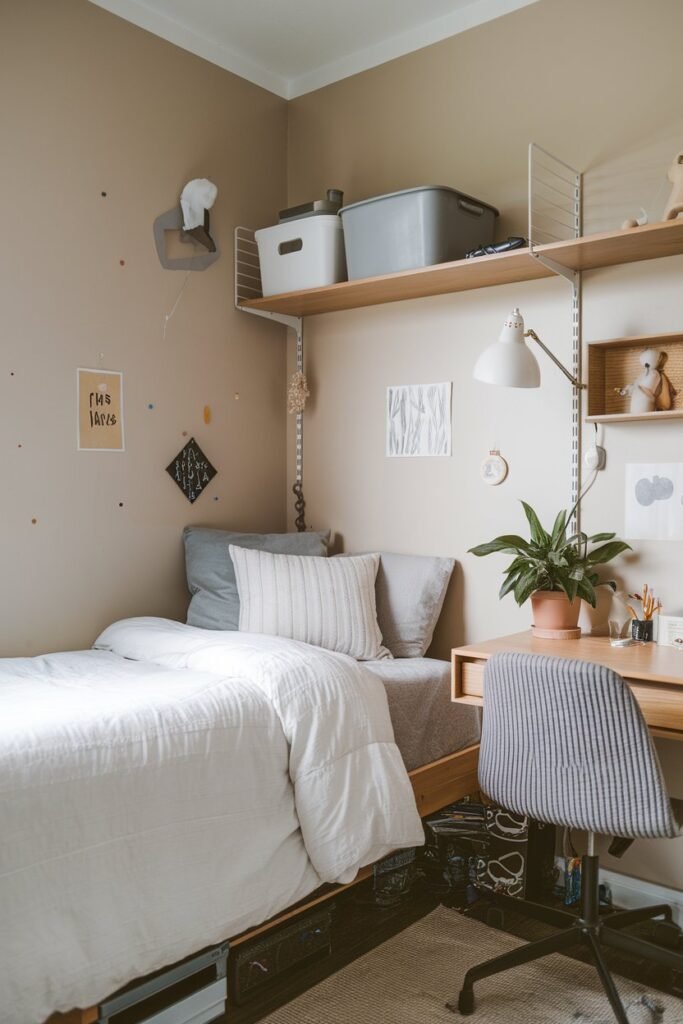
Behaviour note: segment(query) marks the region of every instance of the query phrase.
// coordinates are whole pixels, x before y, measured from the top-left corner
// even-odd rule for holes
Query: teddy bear
[[[639,414],[671,409],[676,392],[661,366],[666,360],[666,353],[651,348],[643,351],[639,357],[639,361],[644,368],[644,372],[639,375],[632,383],[614,390],[623,397],[630,396],[630,413]]]
[[[662,218],[663,221],[674,219],[683,211],[683,150],[675,156],[667,174],[669,180],[673,186],[670,197]],[[622,223],[622,229],[624,230],[648,224],[648,217],[646,211],[641,208],[641,214],[637,219],[629,218]]]

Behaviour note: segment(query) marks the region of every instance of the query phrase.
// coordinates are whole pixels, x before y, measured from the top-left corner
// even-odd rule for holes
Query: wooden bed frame
[[[480,747],[476,744],[409,772],[418,809],[422,818],[431,814],[448,804],[478,791],[477,767]],[[266,922],[229,940],[231,948],[274,928],[366,879],[372,875],[372,865],[360,870],[355,880],[347,885],[331,886],[324,892],[283,912]],[[99,1016],[97,1006],[84,1009],[75,1009],[65,1014],[59,1013],[53,1014],[44,1024],[94,1024]]]

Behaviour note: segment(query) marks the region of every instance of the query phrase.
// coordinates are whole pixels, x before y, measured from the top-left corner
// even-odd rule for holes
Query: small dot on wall
[[[214,496],[213,499],[215,501],[219,501],[219,496]]]
[[[21,448],[23,447],[22,443],[18,443],[17,446],[17,448]]]
[[[107,197],[107,193],[106,191],[102,191],[101,193],[101,197]]]
[[[235,392],[234,394],[234,398],[237,402],[238,401],[240,400],[240,396],[239,392]]]
[[[38,520],[35,517],[31,519],[31,523],[34,525],[37,524]]]
[[[124,506],[124,502],[119,502],[118,505],[119,508],[123,508]]]
[[[183,437],[187,437],[188,436],[188,432],[186,431],[182,431],[182,435]]]
[[[125,261],[124,259],[120,259],[119,262],[120,266],[125,266]]]
[[[154,403],[148,403],[147,407],[149,411],[150,410],[153,410],[155,407]]]

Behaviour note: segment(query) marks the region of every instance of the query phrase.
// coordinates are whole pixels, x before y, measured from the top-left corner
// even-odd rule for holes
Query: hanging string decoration
[[[295,509],[297,513],[295,524],[298,532],[305,532],[306,528],[305,515],[305,502],[303,492],[303,487],[301,481],[297,480],[293,486],[292,490],[295,496]]]
[[[296,370],[291,379],[288,391],[288,409],[296,418],[296,457],[295,461],[296,471],[296,479],[292,489],[295,496],[295,508],[297,515],[295,521],[295,525],[298,532],[305,532],[306,528],[305,513],[305,502],[303,492],[303,413],[309,393],[304,368],[303,321],[300,321],[296,340]]]
[[[291,377],[288,389],[288,412],[291,414],[298,414],[304,411],[307,399],[310,395],[306,377],[302,371],[298,370]]]

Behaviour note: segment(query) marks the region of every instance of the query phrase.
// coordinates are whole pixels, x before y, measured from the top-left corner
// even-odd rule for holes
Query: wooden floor
[[[378,908],[369,904],[371,881],[343,894],[336,903],[333,937],[335,951],[331,956],[300,970],[281,982],[276,990],[241,1007],[232,1007],[228,1015],[220,1020],[234,1024],[255,1024],[282,1005],[431,912],[443,900],[419,883],[405,903],[390,909]],[[669,972],[652,964],[634,960],[608,950],[607,959],[613,971],[640,982],[648,987],[683,998],[683,977],[675,978]],[[505,912],[504,930],[528,941],[550,934],[554,929],[515,913]],[[482,902],[466,912],[473,917],[485,921],[485,906]],[[632,928],[631,932],[650,939],[649,924]],[[577,948],[576,959],[584,960],[583,950]]]

